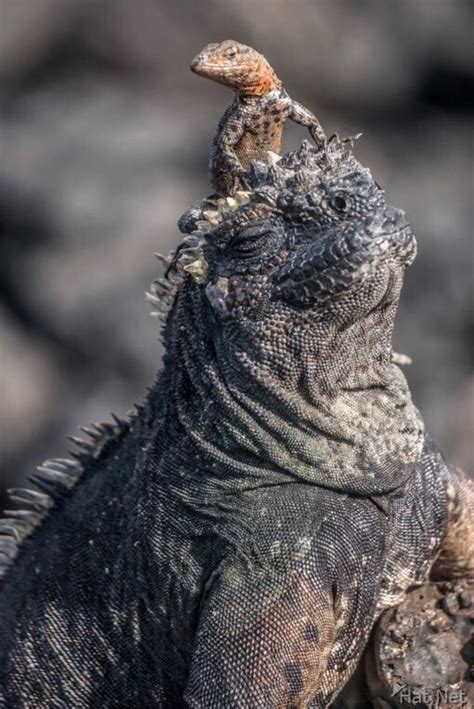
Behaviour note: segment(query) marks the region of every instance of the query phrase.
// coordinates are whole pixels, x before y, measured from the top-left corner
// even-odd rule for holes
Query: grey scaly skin
[[[196,203],[181,217],[178,228],[185,233],[190,233],[202,217],[203,210],[214,208],[215,199],[219,196],[232,196],[237,191],[246,187],[248,178],[247,173],[252,161],[265,159],[268,151],[279,154],[281,150],[282,133],[285,122],[289,119],[307,128],[318,147],[326,147],[326,136],[316,116],[304,106],[289,96],[267,59],[253,48],[232,39],[207,45],[191,62],[191,70],[198,75],[233,89],[234,96],[219,122],[212,144],[209,162],[209,178],[214,194],[206,200]]]
[[[0,550],[8,559],[1,596],[1,690],[7,707],[173,707],[228,708],[328,707],[353,673],[380,612],[398,603],[408,588],[435,576],[473,576],[472,486],[444,460],[426,433],[401,370],[391,361],[391,336],[404,272],[415,256],[415,239],[403,211],[389,206],[371,176],[342,144],[331,144],[328,159],[305,142],[299,152],[287,154],[278,164],[255,163],[250,171],[251,193],[247,204],[221,203],[214,220],[187,238],[179,256],[180,272],[163,302],[164,281],[157,282],[150,296],[166,321],[164,367],[144,404],[129,422],[97,432],[92,449],[83,453],[72,470],[67,462],[51,463],[36,478],[45,497],[32,497],[24,516],[5,526]],[[13,537],[26,537],[19,548]]]

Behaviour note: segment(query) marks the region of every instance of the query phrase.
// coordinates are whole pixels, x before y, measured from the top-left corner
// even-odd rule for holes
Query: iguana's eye
[[[329,202],[330,205],[333,210],[340,214],[346,213],[349,209],[351,205],[351,201],[349,197],[343,192],[339,192],[332,196]]]
[[[238,52],[236,45],[231,47],[229,47],[225,52],[226,59],[227,58],[232,58],[236,56]]]

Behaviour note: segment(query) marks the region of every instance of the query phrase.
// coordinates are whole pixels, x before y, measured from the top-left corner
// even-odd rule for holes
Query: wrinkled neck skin
[[[299,324],[297,317],[267,324],[269,319],[223,322],[213,312],[202,289],[188,282],[178,297],[167,331],[167,353],[160,397],[166,404],[163,419],[178,421],[181,448],[186,446],[182,438],[187,436],[216,475],[233,474],[266,484],[299,480],[355,495],[377,495],[389,493],[403,486],[413,473],[420,456],[423,443],[423,427],[402,372],[390,361],[392,325],[397,302],[379,308],[345,328],[315,319],[311,326]]]

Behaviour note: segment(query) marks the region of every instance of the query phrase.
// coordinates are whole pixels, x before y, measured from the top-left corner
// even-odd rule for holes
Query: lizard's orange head
[[[226,40],[220,43],[213,43],[206,46],[191,62],[191,69],[194,73],[217,82],[234,89],[245,95],[262,95],[274,89],[280,88],[281,83],[264,56],[252,48],[233,40]]]

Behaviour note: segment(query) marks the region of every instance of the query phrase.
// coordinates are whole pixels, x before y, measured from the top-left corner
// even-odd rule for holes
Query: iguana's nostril
[[[386,207],[383,214],[383,218],[382,229],[386,232],[390,232],[395,230],[399,231],[409,225],[406,215],[404,211],[400,209],[392,207]]]
[[[398,226],[402,226],[408,223],[406,217],[405,213],[403,210],[393,207],[387,207],[384,211],[384,215],[385,221]]]

